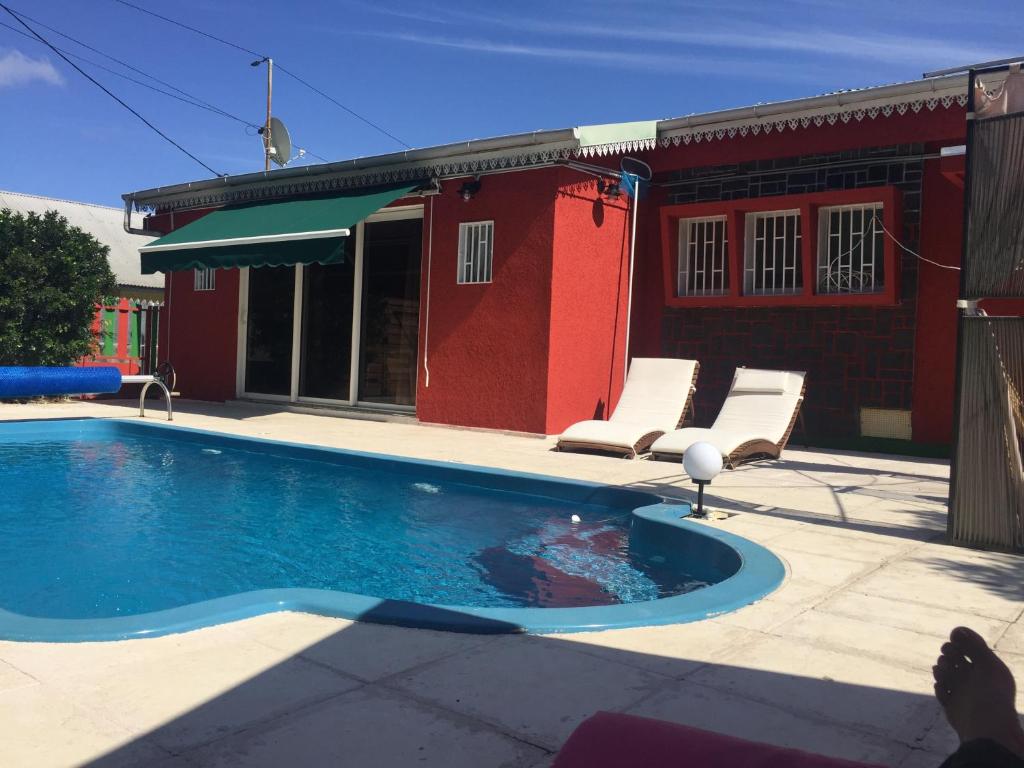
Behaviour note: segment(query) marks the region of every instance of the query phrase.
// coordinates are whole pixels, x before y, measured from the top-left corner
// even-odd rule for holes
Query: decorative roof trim
[[[331,193],[370,187],[541,167],[572,158],[606,157],[676,146],[808,128],[913,113],[966,106],[967,97],[964,77],[949,77],[843,93],[658,121],[658,137],[623,138],[609,143],[581,146],[576,128],[574,138],[568,138],[567,131],[548,131],[413,151],[417,159],[405,159],[407,153],[291,169],[266,175],[248,174],[126,194],[123,198],[138,211],[165,211],[214,207],[298,195]]]
[[[753,135],[777,133],[813,126],[834,125],[838,122],[847,123],[853,120],[860,122],[867,118],[889,117],[894,114],[903,115],[910,111],[918,114],[923,108],[932,111],[940,107],[947,109],[955,104],[962,108],[967,105],[967,94],[958,88],[958,91],[926,98],[901,99],[897,98],[868,105],[858,104],[813,110],[797,115],[792,114],[779,118],[756,118],[716,124],[705,128],[680,129],[664,132],[658,141],[661,147],[677,146]]]

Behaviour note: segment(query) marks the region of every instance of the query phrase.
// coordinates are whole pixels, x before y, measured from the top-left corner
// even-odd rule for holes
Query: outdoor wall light
[[[704,486],[710,483],[723,470],[723,459],[720,450],[709,443],[703,442],[696,442],[685,451],[683,458],[683,466],[686,473],[698,486],[697,510],[693,513],[695,517],[701,518],[705,516],[703,508],[703,498]]]
[[[467,202],[473,198],[479,191],[482,185],[480,178],[476,178],[472,181],[463,182],[457,193]]]

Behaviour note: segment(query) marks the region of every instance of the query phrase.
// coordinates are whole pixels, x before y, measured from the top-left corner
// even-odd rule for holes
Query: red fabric
[[[599,712],[579,725],[557,755],[552,768],[628,768],[632,766],[676,766],[683,768],[869,768],[864,764],[753,742],[664,721],[607,712]]]

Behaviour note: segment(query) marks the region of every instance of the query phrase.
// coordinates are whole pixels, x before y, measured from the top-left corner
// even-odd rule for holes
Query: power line
[[[413,149],[410,145],[375,123],[364,117],[311,84],[281,65],[274,62],[277,69],[334,104],[356,118],[393,140],[407,149]]]
[[[354,117],[406,148],[411,149],[410,145],[385,129],[329,95],[275,61],[275,65],[278,70],[292,78],[310,90],[324,98]],[[266,55],[224,39],[184,23],[157,13],[126,0],[113,0],[124,6],[154,17],[260,59],[271,58]]]
[[[198,108],[204,109],[218,115],[223,116],[250,127],[258,129],[260,126],[233,115],[212,105],[208,105],[187,95],[183,96],[162,89],[140,80],[124,74],[88,58],[60,48],[55,49],[78,60],[116,76],[161,94]],[[40,42],[37,38],[4,22],[0,22],[0,26],[35,42]]]
[[[174,91],[192,101],[196,105],[221,114],[234,120],[256,128],[260,126],[237,117],[193,94],[142,70],[128,62],[111,55],[72,36],[60,30],[50,26],[28,15],[19,11],[15,13],[23,19],[31,22],[37,26],[48,30],[80,46],[122,66]],[[71,54],[82,60],[107,71],[147,87],[152,87],[116,72],[76,54]],[[20,33],[27,37],[27,33]]]
[[[50,49],[70,66],[120,104],[161,137],[215,176],[224,175],[217,172],[162,131],[102,84],[91,76],[31,27],[7,6],[0,2],[0,8],[6,12],[36,38]]]
[[[144,71],[127,62],[101,50],[19,11],[15,11],[17,15],[74,43],[170,89],[178,93],[162,89],[144,81],[125,74],[84,56],[55,46],[56,50],[96,68],[165,96],[229,119],[258,131],[261,126],[224,110],[189,92]],[[5,22],[0,21],[0,26],[37,43],[41,42],[36,37]],[[310,150],[303,148],[303,153],[325,163],[330,161]]]
[[[195,33],[240,51],[259,58],[267,58],[265,55],[226,40],[184,23],[159,14],[155,12],[145,8],[123,0],[114,0],[125,6],[144,13]]]

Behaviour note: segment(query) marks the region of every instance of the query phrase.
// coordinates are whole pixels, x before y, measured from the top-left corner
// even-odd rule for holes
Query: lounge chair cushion
[[[658,438],[651,447],[652,452],[656,454],[670,454],[677,455],[681,459],[686,450],[696,442],[707,442],[719,449],[723,457],[727,456],[749,440],[765,439],[754,431],[736,432],[703,428],[687,428],[669,432]]]
[[[742,739],[679,724],[617,713],[598,712],[579,725],[560,750],[553,764],[553,768],[621,768],[625,766],[692,766],[696,768],[857,768],[871,768],[865,764]],[[729,717],[722,717],[723,727],[730,727]]]
[[[559,444],[586,444],[599,445],[629,451],[646,435],[652,432],[662,433],[664,430],[649,425],[637,425],[612,421],[588,420],[571,425],[559,438]]]
[[[654,454],[676,454],[681,456],[689,446],[698,441],[708,442],[719,448],[723,456],[728,456],[745,443],[752,440],[765,440],[772,443],[780,443],[789,429],[801,398],[804,374],[800,372],[770,371],[737,368],[732,387],[711,429],[692,428],[667,432],[652,445],[651,449]]]
[[[803,375],[784,371],[738,368],[735,374],[730,393],[744,392],[749,393],[776,394],[799,394],[803,383]]]
[[[626,383],[614,412],[608,421],[588,420],[573,424],[559,438],[559,446],[571,448],[583,443],[592,448],[606,447],[613,451],[631,451],[642,438],[653,433],[659,434],[677,428],[689,400],[697,367],[696,361],[670,358],[633,358]]]
[[[696,361],[668,358],[635,358],[631,363],[627,380],[614,412],[608,421],[642,426],[663,431],[671,430],[677,427],[690,395],[696,365]]]

